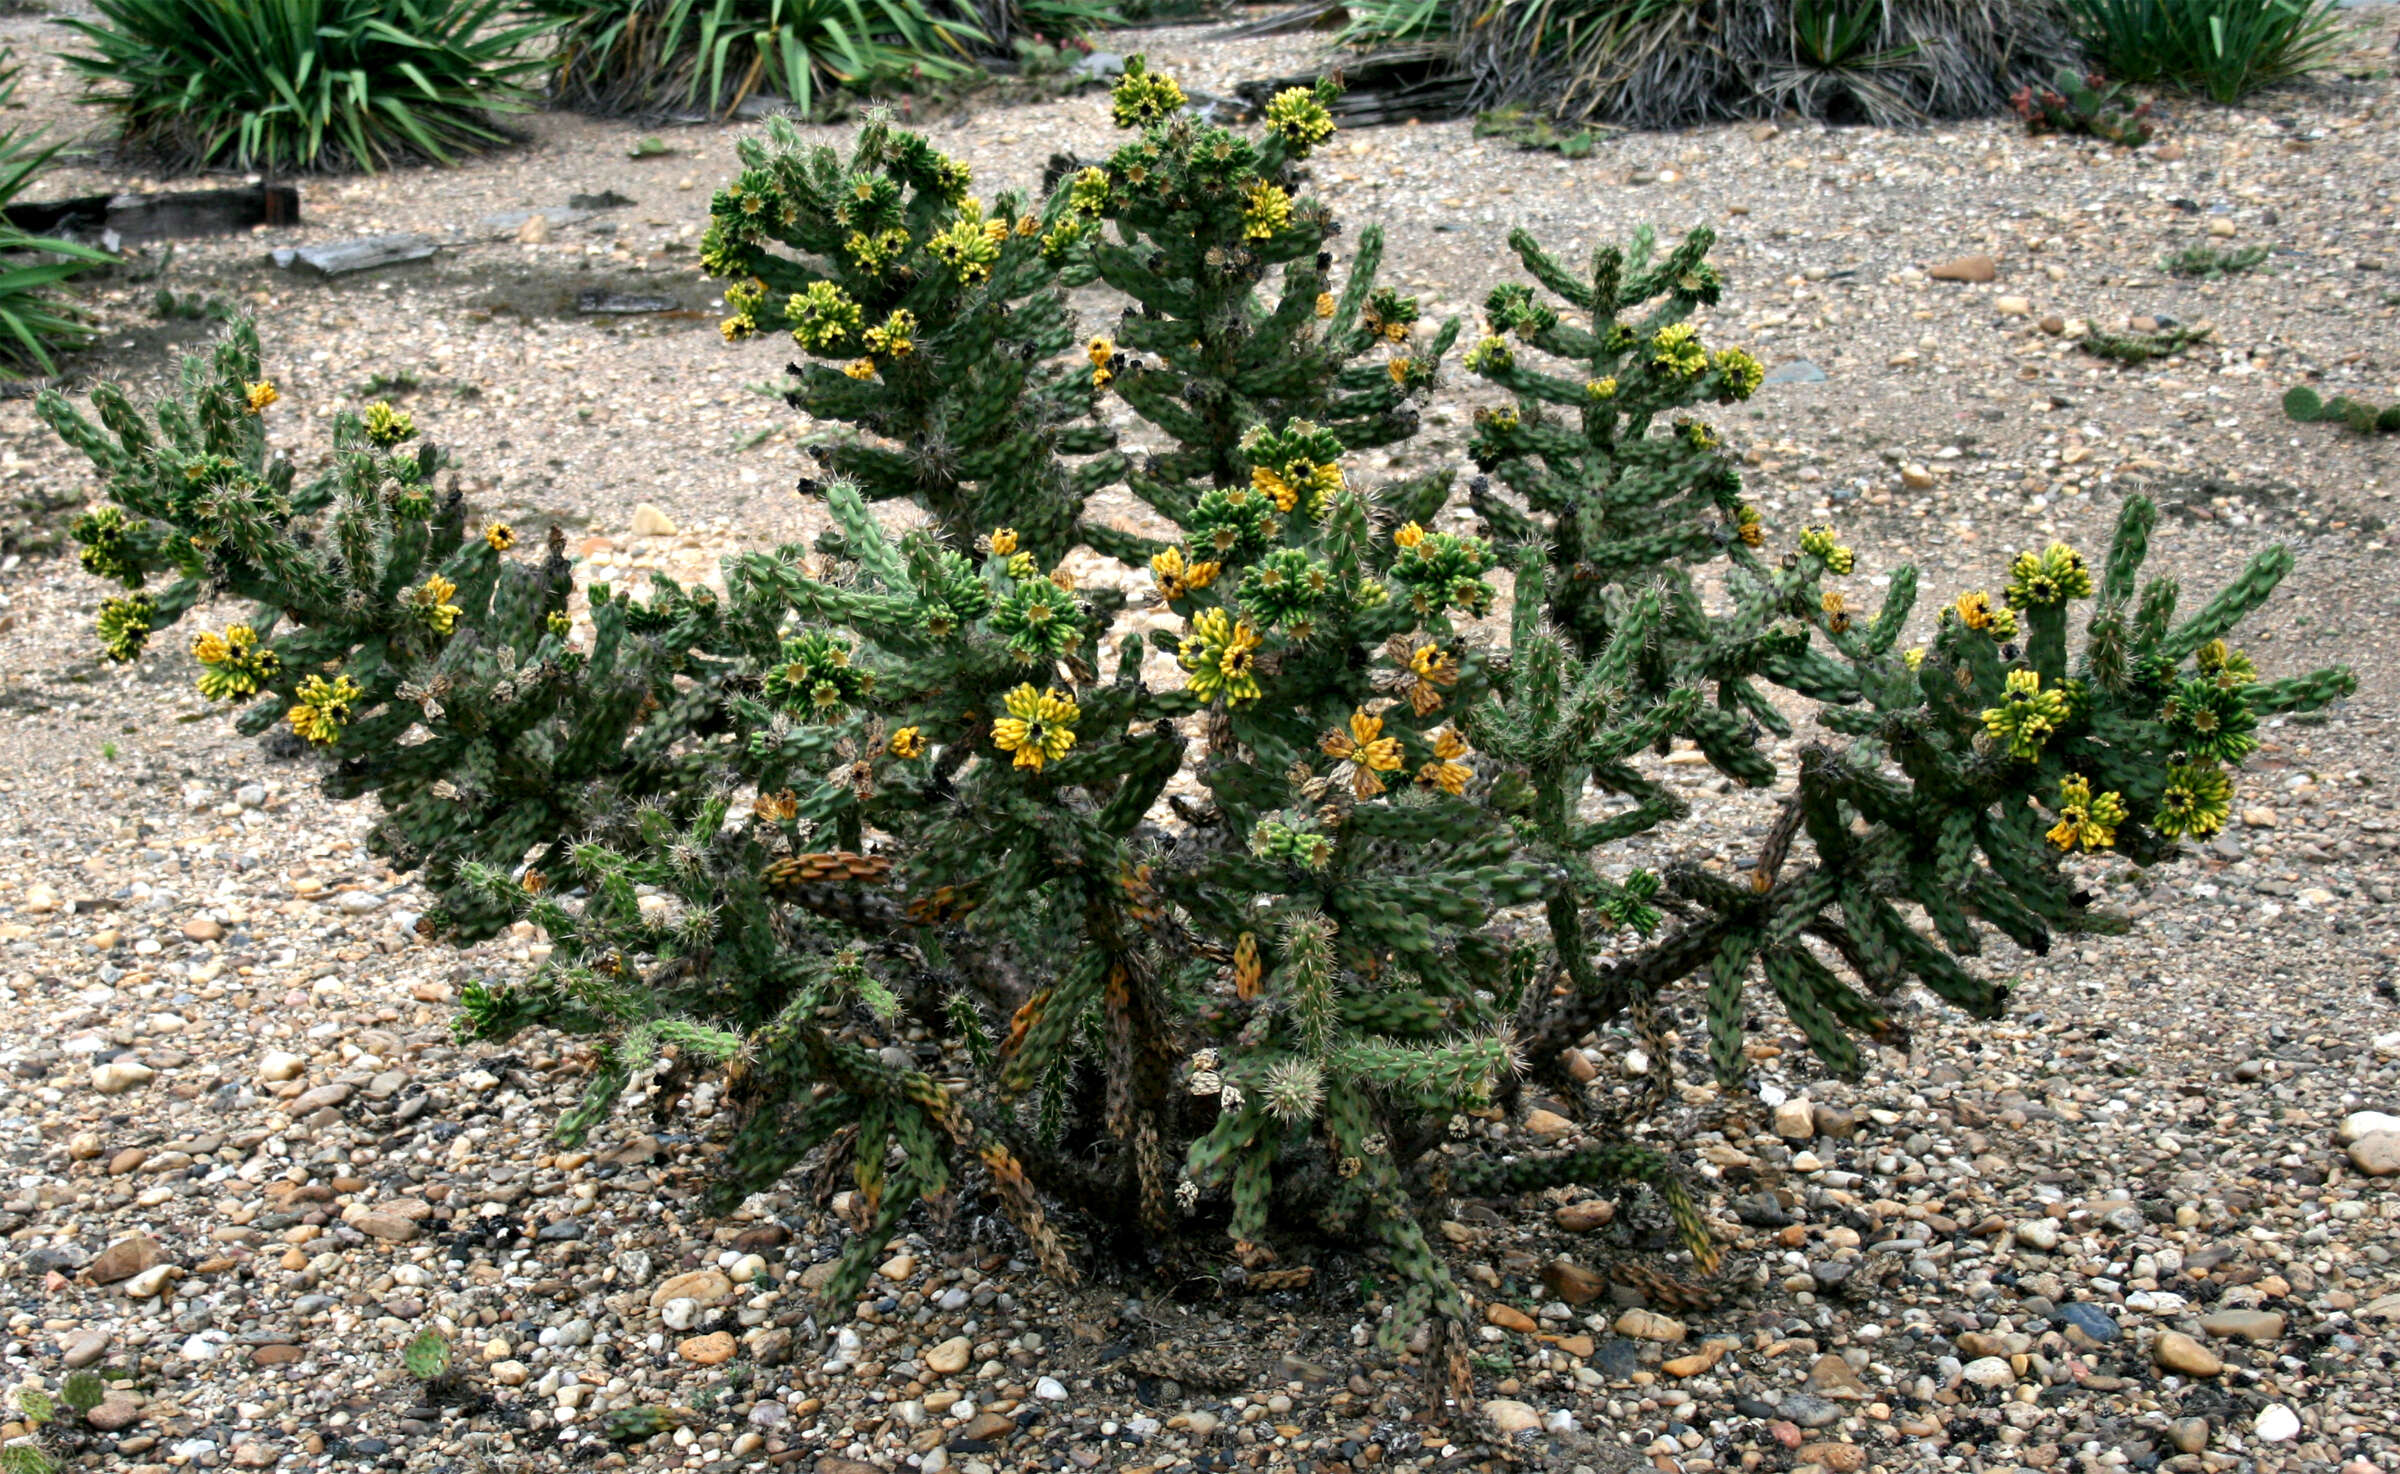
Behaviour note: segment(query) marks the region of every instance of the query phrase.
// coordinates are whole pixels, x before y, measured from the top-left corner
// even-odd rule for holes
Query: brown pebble
[[[677,1344],[677,1352],[684,1360],[703,1366],[714,1366],[730,1360],[739,1347],[731,1332],[719,1331],[683,1340]]]
[[[1968,283],[1990,283],[1996,279],[1997,269],[1995,260],[1987,255],[1976,254],[1959,257],[1931,268],[1928,273],[1930,278],[1937,281]]]

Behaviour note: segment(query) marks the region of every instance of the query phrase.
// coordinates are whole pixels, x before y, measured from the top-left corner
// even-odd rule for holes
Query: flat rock
[[[361,1233],[373,1238],[387,1242],[411,1242],[417,1237],[420,1229],[416,1220],[381,1209],[362,1209],[345,1215],[344,1221]]]
[[[588,289],[579,293],[576,300],[576,311],[590,315],[644,315],[683,310],[683,303],[677,298],[655,294],[634,294],[595,289]]]
[[[93,1259],[85,1274],[93,1284],[110,1284],[126,1280],[161,1263],[164,1251],[155,1240],[143,1235],[130,1235],[112,1243]]]
[[[1870,1395],[1870,1391],[1844,1357],[1837,1353],[1828,1352],[1822,1355],[1813,1363],[1805,1385],[1806,1391],[1830,1398],[1842,1400],[1864,1400]]]
[[[678,1299],[689,1299],[705,1305],[721,1300],[732,1293],[733,1283],[727,1276],[715,1269],[702,1269],[672,1276],[657,1286],[649,1297],[652,1309],[663,1309],[668,1302]]]
[[[292,1116],[306,1115],[320,1109],[337,1108],[348,1101],[354,1093],[354,1087],[346,1083],[334,1082],[305,1091],[284,1104],[285,1111]]]
[[[85,1420],[92,1428],[104,1432],[118,1432],[133,1426],[142,1419],[144,1403],[123,1392],[111,1391],[85,1414]]]
[[[719,1331],[679,1341],[676,1353],[685,1360],[702,1366],[714,1366],[730,1360],[738,1349],[738,1344],[731,1332]]]
[[[2153,1344],[2152,1357],[2159,1366],[2173,1372],[2193,1377],[2216,1377],[2223,1369],[2222,1360],[2191,1336],[2178,1332],[2169,1331],[2161,1334]]]
[[[1965,283],[1990,283],[1997,278],[1997,262],[1989,255],[1973,254],[1955,258],[1930,268],[1927,274],[1932,280]]]
[[[411,233],[393,233],[294,249],[286,260],[282,251],[275,252],[277,265],[328,278],[336,277],[430,258],[438,252],[439,245],[432,237]]]
[[[2240,1339],[2262,1343],[2282,1340],[2287,1319],[2282,1314],[2244,1309],[2226,1309],[2201,1316],[2200,1323],[2206,1334],[2219,1339]]]
[[[1765,372],[1762,383],[1766,385],[1818,383],[1827,381],[1828,376],[1823,369],[1804,358],[1779,364]]]
[[[106,1355],[111,1339],[108,1331],[102,1328],[94,1327],[70,1332],[61,1341],[62,1363],[69,1370],[86,1368],[96,1363]]]

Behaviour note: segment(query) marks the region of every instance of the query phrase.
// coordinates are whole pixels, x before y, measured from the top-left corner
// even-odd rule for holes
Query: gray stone
[[[1777,1408],[1781,1415],[1802,1428],[1814,1429],[1829,1426],[1843,1416],[1840,1407],[1828,1399],[1807,1393],[1794,1393],[1783,1398]]]
[[[436,254],[440,247],[431,237],[412,233],[398,233],[358,238],[349,241],[297,248],[288,263],[278,259],[278,263],[322,277],[331,278],[426,259]]]
[[[1761,383],[1768,385],[1826,382],[1828,376],[1823,370],[1804,358],[1779,364],[1767,371]]]
[[[2055,1317],[2060,1323],[2074,1327],[2096,1342],[2110,1342],[2122,1334],[2114,1318],[2102,1308],[2089,1302],[2073,1302],[2058,1308]]]
[[[110,1335],[106,1329],[93,1327],[70,1332],[62,1341],[62,1360],[65,1367],[71,1370],[89,1367],[104,1357],[110,1343]]]

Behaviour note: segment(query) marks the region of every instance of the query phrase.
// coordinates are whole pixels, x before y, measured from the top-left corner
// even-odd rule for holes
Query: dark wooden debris
[[[167,193],[94,195],[54,201],[22,201],[6,207],[7,222],[31,234],[97,242],[111,247],[239,232],[258,225],[287,226],[301,222],[299,191],[289,183]]]
[[[1412,47],[1389,50],[1350,61],[1330,71],[1345,89],[1330,108],[1337,125],[1350,128],[1440,121],[1469,115],[1470,78],[1455,70],[1449,54],[1437,47]],[[1317,73],[1237,83],[1233,92],[1250,110],[1262,110],[1276,94],[1290,88],[1314,86]]]

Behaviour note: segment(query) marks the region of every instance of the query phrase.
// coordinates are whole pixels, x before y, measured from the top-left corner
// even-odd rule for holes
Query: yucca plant
[[[106,253],[88,246],[32,235],[0,219],[0,381],[21,378],[28,372],[45,375],[54,371],[53,351],[79,344],[86,336],[82,315],[51,295],[48,288],[109,258]],[[55,156],[59,145],[41,146],[36,135],[14,128],[0,129],[0,210],[15,200]],[[0,51],[0,109],[13,103],[18,72],[11,53]]]
[[[970,48],[986,39],[984,30],[958,11],[930,9],[922,0],[531,0],[531,8],[560,27],[552,94],[566,105],[602,114],[682,107],[729,115],[753,94],[777,92],[803,113],[814,113],[827,92],[868,92],[900,81],[951,81],[970,71]]]
[[[2017,86],[2044,81],[2075,54],[2055,9],[2038,0],[1516,0],[1487,0],[1455,8],[1448,42],[1474,83],[1473,102],[1484,109],[1516,102],[1555,111],[1563,122],[1606,122],[1652,128],[1798,111],[1805,115],[1893,126],[2000,112]],[[1383,0],[1389,13],[1406,14],[1398,0]]]
[[[2263,87],[2295,78],[2327,62],[2345,44],[2346,32],[2338,20],[2338,0],[2064,0],[2070,27],[2095,62],[2117,80],[2172,86],[2230,104]]]
[[[554,22],[520,17],[506,0],[94,0],[98,19],[64,19],[88,48],[65,56],[89,84],[85,100],[117,116],[123,145],[179,169],[225,167],[280,172],[374,170],[414,161],[449,162],[458,155],[510,141],[497,116],[531,106],[523,81],[548,63],[527,50]]]

